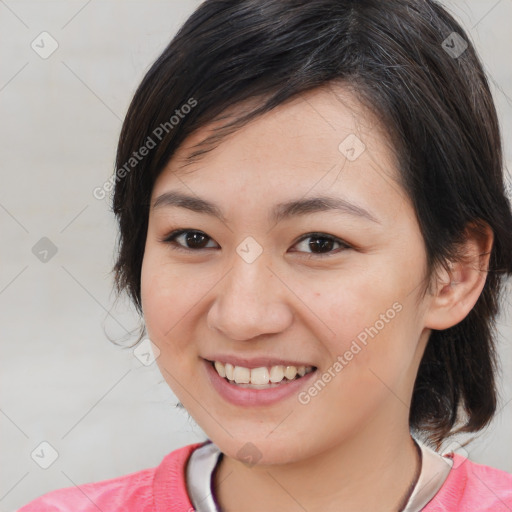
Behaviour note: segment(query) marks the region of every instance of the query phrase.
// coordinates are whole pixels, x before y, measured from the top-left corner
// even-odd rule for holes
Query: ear
[[[425,316],[425,327],[437,330],[442,330],[452,327],[462,321],[475,305],[483,289],[489,267],[489,261],[494,239],[493,231],[488,224],[482,222],[477,224],[473,223],[466,228],[465,240],[461,248],[461,259],[449,263],[450,271],[443,269],[437,274],[437,278],[432,287],[430,304]]]

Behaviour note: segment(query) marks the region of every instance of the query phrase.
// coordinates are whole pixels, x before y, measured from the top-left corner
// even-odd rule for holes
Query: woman
[[[118,291],[127,291],[142,315],[164,378],[209,439],[169,453],[160,466],[115,479],[52,492],[20,510],[255,511],[371,511],[511,510],[512,475],[472,462],[458,454],[436,452],[457,432],[477,432],[489,423],[496,409],[494,329],[502,283],[512,273],[512,212],[505,191],[498,121],[488,85],[475,51],[460,25],[437,3],[429,0],[352,1],[344,0],[207,0],[196,10],[145,76],[126,115],[117,153],[113,208],[120,225],[119,255],[115,268]]]

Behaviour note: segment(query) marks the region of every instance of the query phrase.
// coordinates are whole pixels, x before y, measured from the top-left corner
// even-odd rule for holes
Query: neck
[[[362,432],[354,438],[313,457],[292,464],[257,466],[250,467],[224,455],[214,475],[214,490],[216,498],[223,512],[233,512],[241,510],[265,510],[269,512],[295,511],[322,512],[335,511],[354,512],[362,510],[393,512],[404,506],[418,468],[418,455],[416,447],[407,429],[401,432],[388,426],[387,436],[382,434],[369,436],[370,432]]]

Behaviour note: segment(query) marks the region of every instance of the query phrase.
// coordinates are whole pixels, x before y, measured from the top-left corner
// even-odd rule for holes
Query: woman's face
[[[317,89],[259,118],[225,139],[219,146],[185,169],[179,169],[191,146],[209,134],[204,128],[185,141],[154,185],[141,278],[143,311],[149,337],[161,352],[157,363],[172,390],[209,438],[230,457],[271,464],[300,461],[355,439],[386,440],[386,436],[408,431],[409,406],[415,375],[429,332],[425,325],[430,297],[421,295],[426,266],[426,253],[414,210],[397,180],[397,168],[383,129],[347,90]],[[266,389],[249,389],[242,382],[267,382],[298,374],[286,366],[311,367],[315,370],[291,381],[286,378]],[[220,376],[211,361],[233,364],[235,384]],[[171,242],[165,240],[175,230],[186,230]],[[218,364],[221,373],[230,369]]]

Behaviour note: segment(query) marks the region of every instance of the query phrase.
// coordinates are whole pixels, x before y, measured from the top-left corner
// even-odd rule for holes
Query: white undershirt
[[[212,476],[221,454],[220,449],[210,441],[195,450],[189,458],[186,471],[187,490],[192,504],[197,512],[220,512],[214,499],[212,489]],[[439,454],[420,442],[416,440],[422,451],[422,465],[419,478],[403,512],[419,512],[432,499],[442,486],[448,475],[453,464],[452,459]]]

